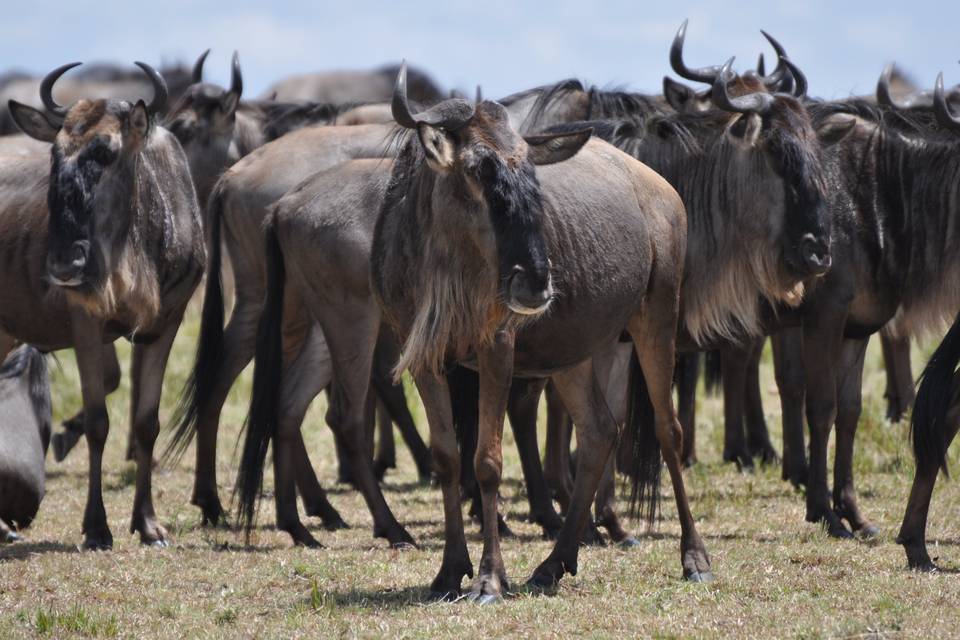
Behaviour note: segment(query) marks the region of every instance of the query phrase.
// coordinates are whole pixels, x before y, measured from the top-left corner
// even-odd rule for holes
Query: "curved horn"
[[[795,86],[793,90],[794,97],[801,98],[805,97],[808,89],[808,83],[805,75],[790,59],[783,55],[780,59],[781,61],[789,71],[795,82]]]
[[[243,89],[243,80],[239,60],[238,52],[234,51],[232,58],[231,69],[231,83],[230,92],[235,93],[238,97],[242,95]]]
[[[894,63],[888,63],[884,68],[878,81],[876,92],[877,102],[881,105],[895,110],[909,108],[909,103],[900,104],[895,101],[890,90],[890,83],[894,69]]]
[[[782,61],[786,54],[784,47],[772,36],[764,30],[760,30],[762,34],[767,40],[776,53],[778,58],[778,63],[770,75],[766,75],[757,70],[761,80],[768,89],[775,90],[779,89],[786,76],[787,70]]]
[[[483,97],[482,90],[481,86],[478,84],[476,88],[475,101],[476,105],[477,104],[483,101]]]
[[[152,66],[140,61],[134,63],[142,69],[149,78],[153,86],[154,92],[154,96],[147,108],[148,114],[155,114],[161,111],[165,108],[168,96],[168,91],[166,83],[162,76]]]
[[[757,65],[756,68],[756,72],[759,77],[762,78],[766,75],[765,70],[765,63],[764,54],[761,52],[758,57]]]
[[[475,110],[474,105],[463,99],[449,99],[436,105],[425,111],[415,114],[411,110],[407,96],[407,67],[404,60],[398,73],[391,104],[392,115],[397,124],[406,128],[416,128],[418,123],[423,123],[428,125],[455,129],[462,126],[473,117]]]
[[[56,81],[67,71],[82,64],[79,62],[64,64],[50,72],[42,81],[40,87],[40,98],[45,108],[49,113],[62,119],[66,116],[68,109],[56,103],[52,96],[52,88]]]
[[[211,51],[208,47],[197,59],[193,67],[191,75],[191,83],[194,84],[202,83],[203,69],[205,61]]]
[[[683,56],[682,52],[685,38],[685,34],[689,19],[685,19],[677,32],[670,49],[670,60],[671,66],[675,73],[686,79],[711,84],[713,84],[722,67],[716,66],[703,67],[698,69],[691,69],[687,67],[683,61]]]
[[[735,58],[730,58],[722,68],[713,84],[712,95],[713,102],[722,110],[739,113],[753,113],[762,114],[768,110],[773,100],[773,96],[765,92],[756,92],[734,98],[727,93],[727,84],[737,76],[730,69]]]
[[[944,89],[943,76],[942,71],[937,78],[934,91],[934,110],[938,123],[945,128],[960,131],[960,117],[953,115],[947,102]]]

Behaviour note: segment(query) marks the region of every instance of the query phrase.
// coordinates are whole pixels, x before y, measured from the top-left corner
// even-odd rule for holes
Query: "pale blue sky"
[[[830,98],[872,91],[885,61],[897,61],[923,85],[931,88],[938,71],[944,70],[948,84],[960,83],[960,37],[960,3],[929,0],[854,2],[764,0],[738,3],[609,1],[512,2],[467,0],[378,2],[370,0],[259,2],[236,0],[222,3],[170,0],[155,3],[132,0],[77,0],[67,3],[10,3],[0,24],[0,66],[42,72],[68,61],[192,60],[206,47],[214,48],[207,64],[210,79],[226,83],[230,53],[239,49],[249,97],[288,73],[334,68],[368,68],[404,57],[429,71],[445,88],[458,87],[470,93],[478,82],[490,98],[568,77],[576,77],[600,85],[624,85],[640,91],[659,92],[663,74],[669,73],[668,46],[682,18],[690,17],[686,53],[690,65],[716,64],[735,54],[738,68],[752,67],[760,50],[769,52],[758,30],[762,27],[776,36],[809,77],[812,94]]]

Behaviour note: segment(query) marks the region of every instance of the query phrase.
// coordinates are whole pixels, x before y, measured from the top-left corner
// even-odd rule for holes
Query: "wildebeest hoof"
[[[855,537],[841,522],[840,523],[827,525],[827,532],[830,537],[838,539],[854,539]]]
[[[325,530],[330,531],[335,531],[344,529],[348,529],[351,527],[339,516],[334,517],[322,518],[322,523]]]
[[[427,599],[431,601],[446,602],[452,602],[458,600],[460,596],[459,589],[455,590],[452,589],[448,590],[434,590],[432,589],[428,592]]]
[[[711,582],[715,580],[713,573],[710,571],[684,571],[684,580],[688,582],[700,583]]]
[[[416,544],[412,542],[402,542],[392,543],[390,544],[390,548],[395,550],[402,551],[408,551],[417,550],[418,548]]]
[[[16,533],[12,531],[7,531],[3,537],[3,543],[14,543],[19,541],[23,538]]]
[[[419,548],[412,536],[398,523],[385,529],[374,528],[374,538],[386,538],[392,548],[401,548],[405,545],[414,548]]]
[[[300,546],[313,549],[320,549],[324,546],[312,536],[313,535],[299,522],[287,527],[279,527],[290,535],[295,546]]]
[[[750,455],[759,459],[760,463],[764,466],[774,464],[778,464],[780,461],[780,456],[769,441],[762,444],[750,447]]]
[[[112,536],[109,532],[92,535],[87,535],[82,546],[83,550],[92,551],[107,551],[112,550],[113,541]]]
[[[166,548],[170,546],[170,544],[167,540],[163,539],[154,540],[149,542],[142,542],[146,545],[155,548]]]
[[[468,600],[482,606],[494,604],[502,601],[503,599],[500,594],[488,594],[473,592],[467,595]]]
[[[78,429],[75,428],[68,423],[64,423],[64,430],[54,434],[51,440],[55,461],[59,463],[62,462],[84,434],[82,426]]]
[[[632,536],[628,536],[617,543],[617,546],[623,549],[631,549],[640,546],[640,542],[636,537]]]
[[[580,543],[581,545],[603,547],[607,545],[600,530],[591,521],[584,530],[581,536]]]
[[[862,526],[856,531],[856,535],[862,540],[867,541],[874,540],[879,535],[880,531],[879,527],[869,523]]]
[[[501,538],[513,538],[517,536],[508,525],[502,515],[503,514],[498,514],[498,533]]]

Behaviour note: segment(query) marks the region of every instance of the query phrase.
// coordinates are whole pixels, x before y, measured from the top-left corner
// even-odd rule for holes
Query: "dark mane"
[[[917,106],[905,109],[894,110],[878,105],[875,100],[865,97],[852,97],[835,101],[810,101],[806,105],[816,128],[832,116],[839,115],[850,115],[898,131],[915,134],[955,135],[944,130],[938,123],[931,106]]]
[[[241,109],[261,114],[265,141],[272,141],[294,130],[316,124],[335,124],[338,116],[356,107],[361,106],[368,103],[345,103],[341,104],[325,103],[296,103],[265,101],[252,101],[241,103]]]

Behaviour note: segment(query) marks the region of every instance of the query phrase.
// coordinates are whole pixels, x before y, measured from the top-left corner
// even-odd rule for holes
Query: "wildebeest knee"
[[[502,467],[502,462],[495,459],[491,456],[487,455],[478,455],[475,460],[475,471],[478,483],[482,487],[495,487],[499,485],[501,477]]]
[[[98,443],[102,446],[106,441],[109,429],[109,417],[106,408],[102,406],[89,409],[84,408],[84,414],[85,420],[84,429],[88,442],[94,442]]]
[[[669,443],[678,450],[682,445],[682,428],[677,420],[673,419],[658,419],[656,425],[656,433],[658,441],[663,445]]]
[[[460,473],[460,462],[459,455],[455,452],[451,452],[437,448],[431,448],[433,468],[439,483],[442,486],[455,482],[459,479]]]

